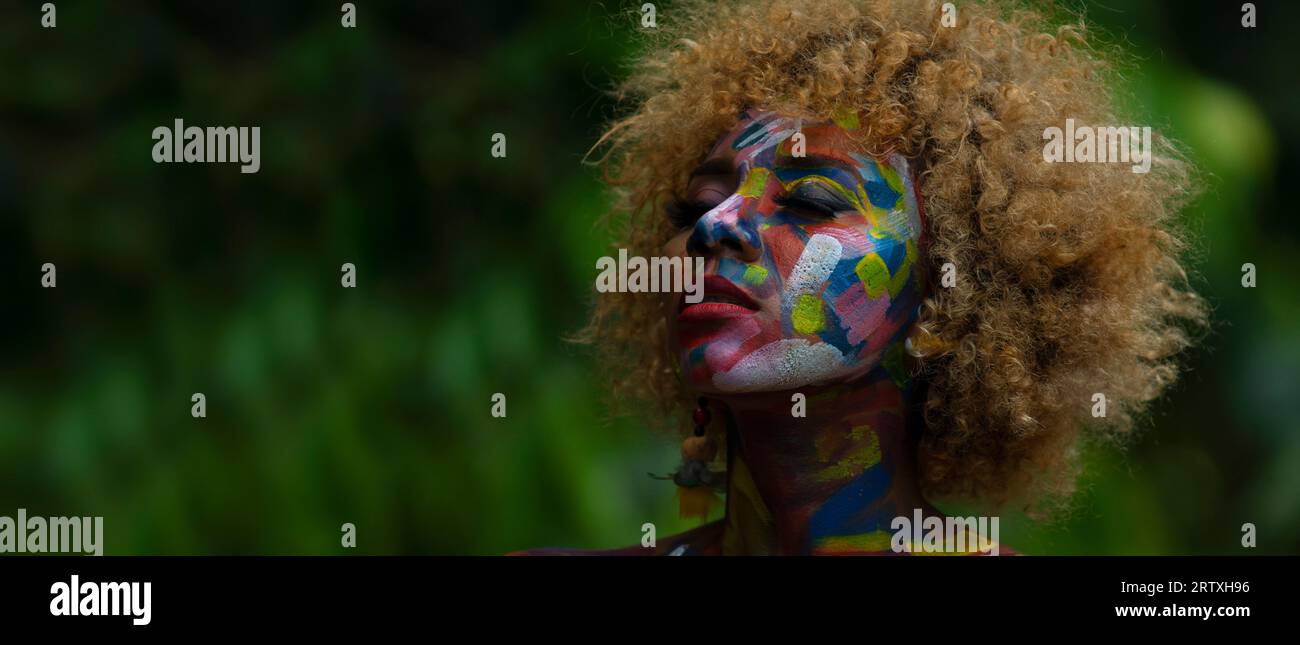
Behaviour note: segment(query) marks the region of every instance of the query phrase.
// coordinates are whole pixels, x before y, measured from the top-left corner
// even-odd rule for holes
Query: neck
[[[738,397],[720,400],[729,420],[727,513],[723,543],[724,552],[748,554],[826,554],[889,551],[892,518],[913,515],[915,508],[930,516],[938,512],[923,500],[917,480],[916,446],[907,430],[908,405],[906,393],[881,368],[852,383],[824,389],[804,388],[806,417],[796,416],[799,407],[791,392],[752,398]]]

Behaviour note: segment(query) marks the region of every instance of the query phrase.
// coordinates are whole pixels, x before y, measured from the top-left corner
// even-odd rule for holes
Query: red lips
[[[679,301],[678,321],[704,321],[725,319],[753,314],[760,309],[758,303],[745,291],[730,281],[717,275],[710,275],[703,278],[703,300],[697,303],[687,303],[684,293]]]

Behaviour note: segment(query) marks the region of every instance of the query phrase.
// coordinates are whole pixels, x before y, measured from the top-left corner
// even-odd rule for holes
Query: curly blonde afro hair
[[[659,13],[660,22],[618,96],[631,110],[605,133],[598,162],[617,194],[615,245],[645,256],[655,255],[676,231],[661,213],[665,202],[684,191],[691,171],[747,107],[826,121],[844,105],[860,111],[859,144],[871,155],[899,152],[913,161],[926,215],[931,286],[945,262],[956,268],[956,287],[932,289],[918,323],[941,348],[922,361],[921,478],[926,495],[991,502],[1061,500],[1070,494],[1076,475],[1074,448],[1082,430],[1113,436],[1129,431],[1137,415],[1177,378],[1176,354],[1190,344],[1207,316],[1179,261],[1186,245],[1176,226],[1177,213],[1192,195],[1191,168],[1171,143],[1154,136],[1150,173],[1135,174],[1127,163],[1045,163],[1044,129],[1065,124],[1130,125],[1116,110],[1117,54],[1099,45],[1075,16],[1058,21],[1049,9],[1024,10],[997,2],[957,2],[956,24],[947,27],[940,2],[843,0],[748,0],[677,4]],[[689,399],[679,381],[661,303],[637,294],[602,294],[586,333],[606,350],[617,398],[659,401],[668,413]],[[1106,396],[1107,414],[1095,420],[1090,413],[1095,392]]]

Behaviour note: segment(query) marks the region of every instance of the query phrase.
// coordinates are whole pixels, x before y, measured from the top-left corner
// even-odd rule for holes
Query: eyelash
[[[837,212],[841,209],[834,205],[810,198],[793,195],[787,195],[777,199],[777,204],[785,208],[802,212],[806,214],[811,212],[817,216],[827,218],[834,217]]]
[[[852,206],[839,199],[818,197],[797,191],[783,195],[777,199],[777,203],[783,207],[802,212],[806,214],[811,211],[816,216],[829,219],[834,217],[837,213],[847,210],[851,210]],[[826,192],[811,190],[807,192]]]
[[[837,199],[826,199],[804,194],[797,190],[795,192],[776,198],[776,203],[784,208],[801,212],[806,215],[828,219],[834,218],[839,211],[851,210],[851,206]],[[676,198],[667,204],[665,210],[670,223],[681,230],[693,226],[700,217],[718,205],[706,202]]]

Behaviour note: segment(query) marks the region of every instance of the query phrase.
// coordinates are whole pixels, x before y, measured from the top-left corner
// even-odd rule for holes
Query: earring
[[[933,334],[923,326],[918,325],[909,333],[904,342],[904,350],[911,356],[917,359],[922,359],[940,356],[949,352],[952,348],[951,344],[940,337]]]
[[[713,507],[720,502],[715,488],[722,485],[724,478],[722,473],[712,471],[708,465],[717,457],[717,443],[706,432],[712,418],[706,398],[700,397],[691,417],[695,425],[693,435],[682,440],[681,451],[682,464],[673,475],[661,477],[651,474],[656,479],[671,479],[677,486],[677,495],[680,516],[684,518],[699,517],[701,521],[705,521]]]

